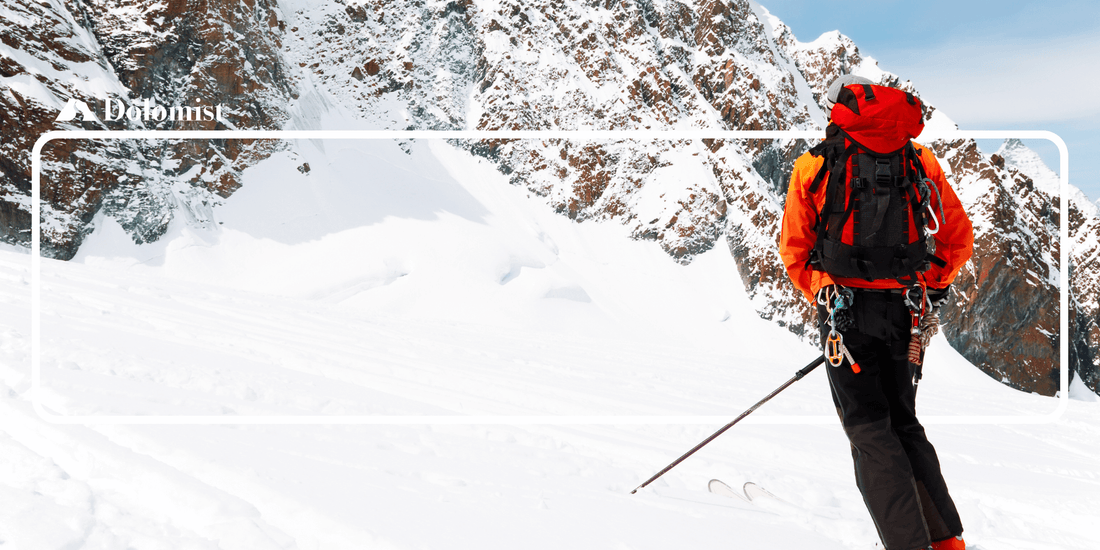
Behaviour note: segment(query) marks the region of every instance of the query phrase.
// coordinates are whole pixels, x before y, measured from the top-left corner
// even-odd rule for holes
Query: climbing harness
[[[854,373],[859,373],[861,369],[844,344],[841,331],[850,329],[854,324],[850,308],[853,302],[854,295],[851,289],[835,285],[822,287],[818,294],[818,304],[823,306],[829,316],[826,321],[830,328],[829,333],[826,338],[824,354],[829,364],[834,367],[840,367],[846,358]]]

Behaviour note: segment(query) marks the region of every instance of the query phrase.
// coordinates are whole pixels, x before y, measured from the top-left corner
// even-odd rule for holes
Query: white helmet
[[[851,74],[846,74],[835,79],[829,86],[825,99],[826,114],[831,116],[831,112],[837,100],[839,93],[842,88],[852,84],[863,84],[870,85],[875,83],[867,78]]]

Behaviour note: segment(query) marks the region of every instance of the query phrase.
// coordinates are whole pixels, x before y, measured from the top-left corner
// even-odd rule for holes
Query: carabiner
[[[846,350],[843,345],[843,338],[839,332],[833,330],[827,335],[825,346],[825,355],[830,365],[834,367],[842,366]]]
[[[915,314],[923,315],[924,307],[926,304],[926,291],[923,285],[919,284],[915,284],[906,290],[904,297],[905,305]]]
[[[925,207],[928,213],[931,220],[936,222],[935,224],[935,228],[930,227],[926,227],[925,230],[926,234],[931,235],[937,234],[940,230],[941,226],[941,222],[936,216],[934,210],[930,204]]]
[[[844,359],[847,359],[853,372],[857,374],[862,370],[859,365],[851,355],[848,349],[843,343],[843,338],[841,334],[835,330],[830,332],[826,339],[825,350],[825,356],[830,365],[834,367],[842,366]]]

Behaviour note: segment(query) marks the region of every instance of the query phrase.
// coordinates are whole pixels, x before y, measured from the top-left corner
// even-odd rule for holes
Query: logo
[[[78,113],[82,116],[82,120],[87,121],[94,120],[98,122],[100,121],[90,109],[86,103],[82,101],[70,98],[56,119],[56,121],[65,122],[73,120]]]
[[[202,104],[165,106],[159,104],[153,99],[144,99],[139,102],[127,102],[122,99],[100,98],[102,117],[98,117],[83,100],[69,99],[55,120],[59,122],[73,121],[79,113],[83,121],[109,122],[127,120],[134,122],[161,122],[165,121],[188,122],[207,122],[211,121],[226,122],[223,116],[223,105],[206,105]]]

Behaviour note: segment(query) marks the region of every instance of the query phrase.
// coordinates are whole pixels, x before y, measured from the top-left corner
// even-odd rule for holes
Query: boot
[[[961,535],[941,541],[932,543],[932,550],[965,550],[966,548],[965,542]]]

